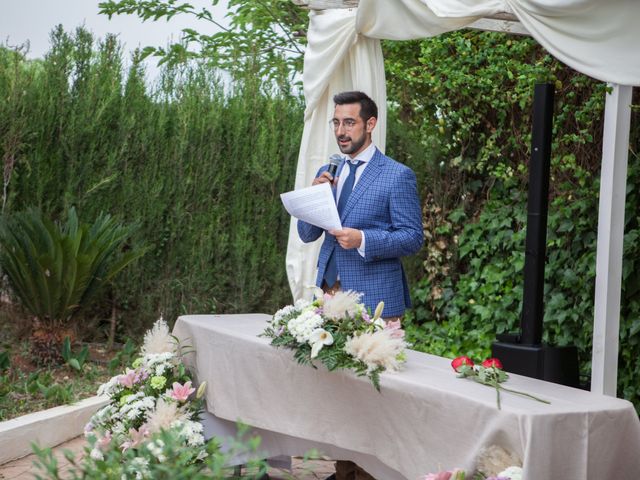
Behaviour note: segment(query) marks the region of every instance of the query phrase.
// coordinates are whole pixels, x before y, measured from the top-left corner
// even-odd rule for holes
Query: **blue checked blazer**
[[[320,228],[301,221],[297,225],[299,236],[304,243],[314,241],[326,233],[318,258],[317,287],[321,285],[328,260],[334,249],[342,289],[358,291],[364,294],[363,303],[373,311],[380,300],[385,302],[383,317],[401,316],[411,304],[407,280],[399,257],[416,253],[423,244],[422,216],[415,174],[410,168],[389,158],[377,150],[362,173],[351,194],[341,216],[342,226],[362,230],[365,235],[365,258],[361,256],[356,249],[343,249],[332,235]],[[344,160],[335,174],[339,176],[345,164]],[[327,164],[318,171],[318,175],[328,169]]]

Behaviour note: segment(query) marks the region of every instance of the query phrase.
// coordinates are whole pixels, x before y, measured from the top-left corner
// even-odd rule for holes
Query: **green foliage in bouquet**
[[[495,388],[496,392],[497,409],[501,410],[501,399],[500,394],[501,390],[530,398],[549,405],[549,401],[539,398],[525,392],[517,391],[500,385],[507,381],[510,376],[504,371],[503,366],[500,360],[496,358],[490,358],[483,361],[481,365],[475,365],[473,361],[467,356],[461,356],[454,359],[451,363],[454,370],[458,375],[459,378],[469,378],[481,384]]]
[[[90,439],[83,455],[80,459],[68,451],[64,454],[70,465],[65,465],[63,472],[51,450],[34,447],[34,451],[38,458],[35,463],[39,471],[34,477],[42,480],[47,479],[104,480],[141,479],[168,480],[198,480],[232,478],[230,463],[234,456],[248,453],[251,459],[245,462],[249,471],[242,478],[253,479],[261,479],[266,472],[267,466],[264,460],[258,460],[259,437],[247,439],[243,436],[247,428],[239,429],[238,437],[232,442],[231,449],[223,453],[214,439],[196,450],[202,459],[194,463],[194,447],[185,447],[182,438],[173,431],[163,431],[155,435],[151,441],[137,449],[122,450],[118,448],[109,449],[102,458],[98,459],[91,455],[98,442],[95,438]]]
[[[299,300],[293,305],[287,306],[277,312],[262,335],[272,339],[271,344],[277,347],[286,347],[294,350],[294,358],[301,364],[310,365],[315,368],[313,361],[317,359],[330,371],[338,369],[351,369],[359,376],[367,376],[379,392],[380,388],[380,374],[386,370],[398,370],[404,361],[404,332],[400,327],[400,321],[386,323],[380,318],[384,305],[381,301],[372,318],[363,303],[359,303],[361,294],[354,292],[338,292],[334,295],[323,294],[319,288],[314,301]]]

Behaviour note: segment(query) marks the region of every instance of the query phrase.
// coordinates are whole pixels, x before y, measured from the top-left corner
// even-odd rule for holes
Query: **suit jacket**
[[[319,254],[316,285],[321,286],[326,266],[332,251],[335,255],[342,289],[358,291],[364,294],[363,303],[373,311],[380,300],[385,302],[383,317],[400,316],[411,304],[408,286],[400,257],[416,253],[423,244],[422,216],[415,174],[410,168],[389,158],[377,149],[354,188],[342,213],[341,220],[343,226],[362,230],[365,235],[365,258],[361,256],[356,249],[343,249],[332,235],[320,228],[301,221],[297,225],[299,235],[304,243],[315,241],[325,232],[325,238]],[[345,164],[344,160],[335,174],[339,176]],[[326,164],[319,170],[318,175],[328,169]]]

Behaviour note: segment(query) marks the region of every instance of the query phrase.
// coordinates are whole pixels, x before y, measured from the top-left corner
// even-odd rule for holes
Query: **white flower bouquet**
[[[108,449],[117,448],[123,451],[140,447],[143,443],[152,451],[162,452],[162,445],[154,445],[153,442],[161,442],[156,434],[165,431],[171,432],[188,447],[193,447],[194,460],[205,453],[204,445],[203,428],[199,416],[204,385],[202,384],[194,396],[195,389],[183,364],[179,344],[170,334],[166,323],[161,318],[145,336],[140,355],[124,373],[113,377],[99,388],[98,394],[110,396],[110,402],[93,416],[85,428],[85,436],[95,438],[91,458],[101,460]]]
[[[380,390],[379,377],[380,373],[386,370],[394,371],[399,369],[404,361],[406,344],[400,322],[385,322],[381,317],[384,305],[381,301],[372,317],[360,300],[362,295],[352,291],[345,292],[339,291],[333,295],[325,294],[317,288],[315,301],[298,300],[294,305],[287,306],[275,313],[262,335],[272,339],[271,344],[277,347],[285,347],[294,350],[294,357],[300,363],[315,366],[312,360],[319,360],[330,371],[338,369],[350,369],[359,375],[366,375],[372,382],[376,389]]]

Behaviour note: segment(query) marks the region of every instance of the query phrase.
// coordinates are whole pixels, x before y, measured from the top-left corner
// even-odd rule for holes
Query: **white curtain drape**
[[[602,81],[626,85],[640,85],[640,1],[636,0],[405,0],[390,2],[386,0],[360,0],[356,28],[360,34],[373,38],[404,40],[428,37],[465,26],[480,18],[503,12],[512,12],[543,47],[559,60],[578,71]]]
[[[327,126],[333,110],[332,96],[342,90],[361,90],[369,94],[378,104],[380,115],[378,126],[374,133],[374,141],[383,151],[386,128],[386,93],[383,59],[378,39],[406,40],[429,37],[461,28],[480,18],[502,12],[512,12],[543,47],[562,62],[582,73],[603,81],[625,85],[640,85],[640,0],[361,0],[358,9],[311,12],[303,77],[306,102],[305,123],[298,164],[295,189],[310,185],[317,170],[337,149],[333,135]],[[305,296],[305,286],[314,283],[320,241],[307,245],[300,243],[294,219],[291,224],[286,264],[291,290],[295,299]]]
[[[297,168],[295,184],[296,189],[310,186],[319,168],[328,162],[329,155],[339,152],[329,121],[333,115],[333,95],[342,91],[357,89],[367,93],[381,108],[373,139],[374,143],[384,152],[386,131],[386,87],[382,53],[379,40],[367,38],[355,32],[356,10],[340,10],[311,11],[308,35],[308,46],[305,54],[303,80],[306,104],[305,121]],[[313,292],[306,287],[315,283],[317,258],[322,239],[309,244],[302,243],[298,236],[296,220],[292,218],[286,259],[287,274],[294,299],[309,298]]]

